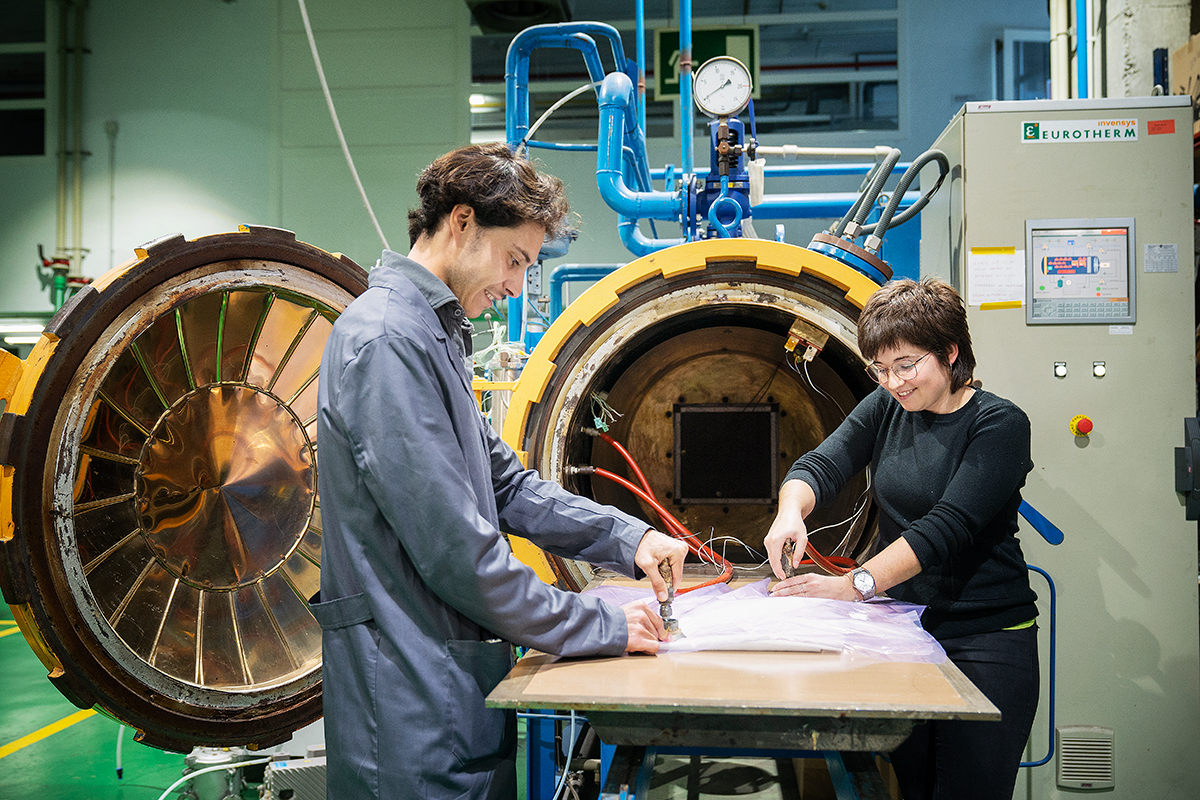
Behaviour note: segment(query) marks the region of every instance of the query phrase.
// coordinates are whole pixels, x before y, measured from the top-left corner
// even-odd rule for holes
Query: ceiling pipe
[[[73,130],[72,153],[73,164],[72,169],[73,186],[72,191],[72,232],[71,267],[68,277],[81,277],[84,252],[82,239],[83,197],[83,181],[82,177],[83,155],[83,100],[82,96],[84,43],[84,20],[85,8],[83,2],[75,2],[73,6],[75,11],[73,57],[72,126]]]
[[[1069,99],[1071,79],[1070,70],[1069,0],[1050,0],[1051,71],[1051,99],[1058,100]]]
[[[57,123],[58,137],[56,157],[57,165],[56,222],[55,259],[66,258],[67,194],[67,168],[69,103],[68,82],[68,50],[67,46],[69,31],[68,13],[66,6],[60,6],[58,13],[59,30],[58,41],[58,118]]]

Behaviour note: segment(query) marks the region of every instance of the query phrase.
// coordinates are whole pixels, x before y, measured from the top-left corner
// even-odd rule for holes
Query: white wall
[[[389,246],[399,252],[408,252],[406,209],[416,204],[415,179],[421,169],[440,154],[469,142],[469,12],[462,2],[349,0],[336,3],[311,2],[309,10],[325,72],[357,170]],[[330,251],[344,252],[366,268],[375,262],[382,247],[339,146],[320,88],[297,5],[291,0],[281,0],[279,35],[279,193],[274,199],[276,218],[300,238]]]
[[[133,257],[133,247],[167,234],[182,233],[189,238],[232,230],[244,223],[280,226],[327,250],[344,252],[364,265],[372,264],[382,248],[342,156],[319,85],[295,1],[162,3],[151,0],[125,0],[119,3],[92,3],[87,7],[83,145],[90,154],[84,162],[83,273],[93,279]],[[468,141],[468,11],[462,3],[342,1],[313,3],[310,11],[325,69],[362,179],[391,246],[407,252],[405,211],[414,201],[415,173],[437,155]],[[39,286],[35,268],[38,243],[51,255],[56,237],[57,109],[51,101],[47,110],[48,156],[0,158],[0,312],[50,310],[49,293]],[[104,126],[111,119],[119,125],[113,153]],[[56,58],[48,58],[48,88],[57,86]],[[110,204],[110,169],[114,168],[113,200]]]
[[[1106,18],[1108,45],[1107,70],[1107,95],[1111,97],[1144,96],[1151,94],[1154,87],[1153,53],[1155,49],[1166,49],[1169,54],[1188,43],[1192,5],[1188,0],[1109,0],[1106,6]],[[1095,74],[1101,74],[1098,67]]]
[[[269,4],[164,4],[146,0],[128,0],[120,4],[91,4],[88,8],[86,45],[91,51],[85,66],[83,146],[91,154],[85,159],[83,246],[91,251],[84,262],[84,274],[95,277],[133,256],[133,246],[167,233],[182,232],[190,237],[231,229],[243,220],[269,217],[270,87],[273,18]],[[48,156],[0,159],[0,266],[4,289],[0,293],[0,311],[50,309],[48,293],[39,288],[34,269],[37,243],[44,243],[48,256],[54,249],[56,226],[56,158]],[[110,232],[109,171],[112,163],[105,121],[117,120],[114,223]],[[48,154],[56,151],[57,110],[52,101],[47,105]],[[56,59],[48,58],[48,87],[57,86]]]

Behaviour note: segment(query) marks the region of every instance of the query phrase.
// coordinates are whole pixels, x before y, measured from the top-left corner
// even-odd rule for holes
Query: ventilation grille
[[[1078,789],[1109,789],[1114,787],[1114,730],[1107,728],[1090,726],[1058,727],[1057,745],[1058,765],[1057,783],[1059,787]]]

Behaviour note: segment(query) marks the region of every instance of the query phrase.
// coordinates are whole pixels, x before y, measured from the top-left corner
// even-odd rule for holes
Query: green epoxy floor
[[[124,779],[118,780],[114,769],[119,723],[100,715],[94,715],[0,759],[0,800],[155,800],[182,774],[184,755],[167,753],[132,742],[133,730],[125,731],[122,753]],[[45,669],[19,632],[0,636],[0,749],[30,734],[80,711],[48,682]],[[15,628],[8,607],[0,603],[0,635]]]
[[[126,727],[122,749],[123,779],[116,778],[116,746],[120,724],[102,715],[96,714],[0,758],[0,800],[155,800],[183,774],[184,754],[165,752],[133,742],[133,730]],[[48,682],[46,671],[12,621],[8,606],[0,603],[0,752],[7,750],[10,744],[80,712]],[[518,769],[519,797],[525,797],[523,725]],[[257,783],[243,792],[243,798],[257,798]],[[178,789],[169,798],[179,798]]]

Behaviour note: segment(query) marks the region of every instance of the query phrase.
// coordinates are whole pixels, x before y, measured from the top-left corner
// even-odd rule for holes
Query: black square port
[[[674,427],[675,503],[680,504],[772,504],[778,499],[778,404],[723,404],[675,404],[673,410]]]

